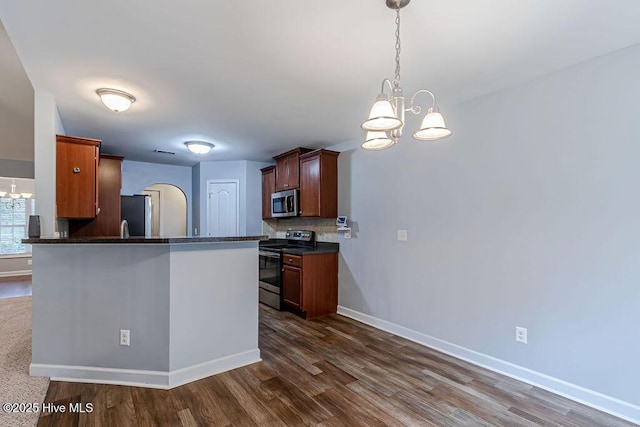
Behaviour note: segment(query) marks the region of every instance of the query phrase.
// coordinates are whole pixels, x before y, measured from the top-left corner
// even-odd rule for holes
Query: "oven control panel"
[[[285,233],[287,240],[310,241],[315,241],[315,232],[308,230],[290,230]]]

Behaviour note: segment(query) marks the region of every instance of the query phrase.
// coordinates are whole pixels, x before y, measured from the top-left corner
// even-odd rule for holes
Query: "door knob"
[[[73,169],[73,173],[76,174],[80,173],[80,168],[78,167],[74,167]]]

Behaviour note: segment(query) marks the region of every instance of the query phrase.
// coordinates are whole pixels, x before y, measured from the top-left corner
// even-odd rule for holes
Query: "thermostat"
[[[338,216],[336,221],[336,225],[339,227],[345,227],[347,224],[347,216]]]

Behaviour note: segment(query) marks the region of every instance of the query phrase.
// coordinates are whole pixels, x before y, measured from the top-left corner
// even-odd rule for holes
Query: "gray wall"
[[[7,176],[29,178],[33,178],[34,144],[34,91],[17,54],[1,21],[0,23],[0,140],[0,176]],[[12,164],[7,160],[24,161],[23,166],[30,170],[30,174],[21,169],[15,170],[16,164]]]
[[[0,158],[0,176],[8,177],[23,178],[34,178],[34,161],[29,161],[6,159]]]
[[[122,168],[122,187],[121,194],[125,195],[140,194],[147,187],[153,184],[170,184],[178,187],[183,191],[187,199],[187,229],[189,233],[191,229],[192,213],[192,172],[191,167],[150,163],[124,160]]]
[[[16,255],[18,256],[0,256],[0,277],[8,277],[13,276],[17,274],[22,275],[26,275],[31,273],[32,266],[27,263],[31,258],[31,256]]]
[[[248,161],[246,173],[247,178],[246,193],[246,233],[249,235],[257,235],[262,234],[262,174],[260,169],[270,165],[270,163],[256,162]]]
[[[640,322],[640,198],[636,187],[640,179],[640,121],[637,117],[640,94],[640,45],[557,72],[532,82],[442,110],[455,134],[447,140],[436,142],[417,142],[410,137],[411,129],[419,125],[418,118],[410,117],[406,134],[398,146],[379,152],[349,149],[340,155],[340,212],[354,221],[355,236],[350,240],[341,240],[340,305],[637,405],[640,404],[638,389],[640,345],[635,328]],[[514,326],[528,327],[529,342],[526,346],[514,341]],[[396,241],[397,228],[408,230],[408,242]]]
[[[170,264],[170,280],[171,284],[170,299],[170,370],[174,371],[203,363],[253,350],[258,348],[258,312],[257,307],[258,257],[256,241],[216,244],[182,245],[171,245]]]
[[[33,294],[33,334],[32,363],[38,364],[169,371],[169,296],[170,290],[169,275],[170,255],[166,245],[93,245],[34,245]],[[119,329],[129,329],[131,333],[131,347],[119,346]]]
[[[193,203],[193,218],[191,230],[193,236],[198,236],[202,233],[200,225],[201,219],[200,215],[201,211],[201,203],[200,196],[201,198],[200,175],[200,164],[198,163],[192,167],[192,181]]]
[[[249,234],[253,235],[262,233],[261,215],[261,175],[260,168],[265,167],[268,163],[244,161],[215,161],[213,162],[202,162],[197,166],[193,167],[194,174],[199,174],[197,178],[199,183],[199,226],[201,235],[207,235],[207,180],[233,179],[239,181],[239,226],[240,234]]]

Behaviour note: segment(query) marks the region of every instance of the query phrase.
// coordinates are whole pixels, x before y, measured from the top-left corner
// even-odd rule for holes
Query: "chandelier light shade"
[[[370,131],[366,133],[365,141],[362,145],[362,148],[373,150],[381,150],[392,146],[397,142],[389,137],[386,132],[382,131]]]
[[[214,146],[214,144],[202,141],[188,141],[184,143],[191,152],[199,155],[203,155],[209,153]]]
[[[418,140],[430,141],[445,138],[451,135],[452,131],[446,127],[443,116],[434,108],[429,108],[428,112],[422,122],[420,129],[413,134],[413,137]]]
[[[416,115],[421,114],[422,108],[415,103],[416,96],[421,93],[425,93],[431,96],[432,101],[422,122],[421,128],[412,135],[415,139],[428,141],[440,139],[450,136],[453,132],[445,126],[444,118],[437,108],[435,96],[431,91],[424,89],[416,91],[411,98],[408,108],[405,108],[405,100],[400,83],[400,53],[401,49],[400,30],[400,10],[408,4],[411,0],[385,0],[388,7],[396,11],[396,38],[395,75],[393,79],[385,78],[382,83],[381,93],[378,95],[367,119],[361,126],[363,130],[367,131],[362,149],[379,150],[390,147],[397,143],[402,135],[404,124],[405,113],[409,112]],[[391,96],[384,92],[387,85],[390,90]]]
[[[0,191],[0,197],[2,197],[6,196],[7,192],[5,191]]]
[[[103,104],[109,109],[115,112],[123,112],[129,109],[136,100],[134,96],[126,92],[114,89],[106,88],[101,88],[96,90],[96,92],[100,97]]]
[[[33,195],[32,193],[24,192],[23,192],[19,194],[23,197],[22,198],[28,199],[32,197]]]
[[[400,128],[403,124],[401,120],[396,117],[393,107],[386,94],[380,94],[372,107],[368,119],[360,126],[367,131],[389,131]]]

